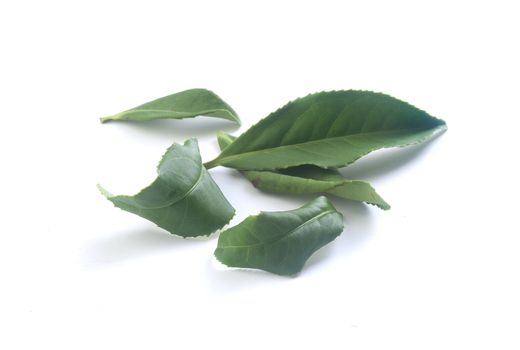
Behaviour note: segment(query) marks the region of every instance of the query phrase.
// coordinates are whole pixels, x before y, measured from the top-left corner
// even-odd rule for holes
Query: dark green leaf
[[[339,236],[343,230],[343,220],[341,215],[326,198],[322,196],[295,210],[280,212],[262,212],[256,216],[250,216],[239,224],[221,233],[215,253],[216,258],[227,266],[260,269],[282,275],[292,275],[298,273],[303,267],[308,258],[316,251]]]
[[[158,166],[158,177],[153,183],[134,196],[114,196],[109,193],[99,186],[102,193],[116,206],[122,209],[138,215],[153,222],[173,234],[185,237],[208,235],[226,225],[234,215],[234,210],[202,164],[196,139],[185,141],[184,145],[174,144],[168,149]]]
[[[226,119],[240,124],[240,120],[237,114],[230,106],[211,91],[204,89],[191,89],[157,99],[123,112],[107,117],[101,118],[101,122],[116,120],[123,120],[144,121],[169,118],[178,119],[189,118],[203,115],[213,117]]]
[[[427,140],[447,128],[445,122],[432,116],[406,103],[384,94],[365,91],[350,91],[323,92],[310,95],[291,102],[259,122],[239,137],[214,160],[206,164],[208,168],[220,165],[239,169],[250,170],[280,169],[302,165],[314,165],[325,168],[337,168],[345,166],[372,151],[382,148],[411,145]]]
[[[267,192],[282,193],[304,194],[313,193],[329,193],[344,198],[364,202],[375,205],[382,209],[390,209],[390,206],[380,197],[372,186],[367,182],[356,180],[348,180],[342,177],[338,170],[325,169],[310,165],[305,165],[286,169],[267,171],[244,170],[240,172],[258,188]],[[221,132],[217,134],[219,145],[222,151],[236,139],[232,136]]]

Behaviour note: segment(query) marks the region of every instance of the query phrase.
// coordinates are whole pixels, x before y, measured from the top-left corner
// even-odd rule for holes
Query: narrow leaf
[[[343,230],[343,217],[323,195],[311,201],[302,207],[291,211],[275,212],[262,212],[256,216],[250,216],[239,224],[221,233],[215,253],[216,258],[227,266],[260,269],[281,275],[292,275],[301,271],[308,258],[316,251],[339,236]]]
[[[203,115],[213,117],[226,119],[234,122],[240,125],[240,119],[233,109],[213,92],[205,89],[191,89],[160,98],[120,113],[107,117],[101,118],[101,122],[116,120],[123,120],[144,121],[169,118],[176,119],[190,118]]]
[[[375,92],[349,90],[317,93],[292,101],[256,124],[239,137],[216,158],[205,165],[209,168],[219,165],[240,169],[249,170],[280,169],[302,165],[314,165],[325,168],[337,168],[342,167],[375,150],[390,147],[400,147],[420,143],[447,129],[445,122],[431,116],[425,112],[390,96]]]
[[[99,186],[101,191],[115,206],[140,216],[153,222],[170,233],[185,237],[208,235],[226,225],[234,215],[234,210],[202,164],[196,139],[190,139],[182,145],[174,144],[168,149],[158,166],[158,177],[153,183],[134,196],[116,196],[112,195]]]
[[[306,165],[280,170],[263,171],[247,170],[239,171],[256,187],[267,192],[280,193],[306,194],[313,193],[327,193],[351,200],[360,201],[370,204],[375,205],[384,210],[390,209],[390,205],[381,198],[370,184],[366,182],[357,180],[347,180],[336,170],[319,168],[318,166]],[[219,132],[217,136],[219,145],[222,150],[229,146],[233,141],[234,137],[225,133]]]

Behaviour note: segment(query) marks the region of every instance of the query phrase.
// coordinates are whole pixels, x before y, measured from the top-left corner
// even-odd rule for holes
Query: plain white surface
[[[0,130],[1,177],[0,264],[0,349],[165,349],[224,348],[228,349],[293,348],[364,349],[459,349],[463,348],[518,349],[520,345],[518,190],[519,71],[518,12],[513,1],[385,2],[163,1],[9,1],[0,3],[0,87],[2,123]],[[282,278],[271,274],[224,270],[211,258],[217,239],[185,240],[173,237],[143,219],[115,208],[96,191],[98,181],[113,193],[132,194],[154,179],[156,164],[170,143],[198,137],[205,161],[218,154],[214,134],[218,129],[237,134],[288,101],[315,91],[353,88],[384,92],[411,103],[448,122],[448,132],[427,145],[375,153],[343,171],[346,176],[369,180],[393,207],[389,212],[333,198],[334,203],[345,215],[346,230],[340,238],[314,255],[298,278]],[[209,87],[235,108],[245,123],[239,131],[229,122],[204,118],[136,124],[100,124],[97,119],[161,96],[193,87]],[[210,172],[237,211],[233,224],[261,210],[284,210],[299,206],[311,197],[262,194],[230,169],[218,168]]]

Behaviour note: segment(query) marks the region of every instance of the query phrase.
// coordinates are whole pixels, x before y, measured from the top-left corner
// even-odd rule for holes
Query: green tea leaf
[[[292,101],[256,124],[239,137],[216,158],[205,165],[209,168],[219,165],[245,170],[281,169],[301,165],[314,165],[325,168],[337,168],[345,166],[374,150],[390,147],[400,147],[425,141],[446,129],[446,123],[406,103],[384,94],[365,91],[349,90],[317,93]]]
[[[375,205],[384,210],[390,209],[390,205],[383,200],[369,183],[357,180],[346,180],[337,170],[318,168],[320,167],[309,165],[305,165],[286,169],[267,171],[244,170],[240,172],[256,187],[267,192],[280,193],[305,194],[314,193],[326,193],[333,194],[339,197]],[[217,133],[219,146],[222,150],[229,146],[235,139],[233,136],[221,132]]]
[[[213,117],[226,119],[240,124],[240,119],[233,109],[213,92],[205,89],[191,89],[157,99],[120,113],[107,117],[101,118],[101,122],[105,122],[113,120],[123,120],[144,121],[169,118],[176,119],[190,118],[203,115]]]
[[[160,227],[174,234],[185,237],[192,237],[210,234],[226,225],[234,215],[234,210],[202,164],[197,141],[191,138],[182,145],[174,144],[168,149],[158,166],[158,177],[153,183],[134,196],[112,195],[99,186],[101,191],[115,206],[140,216],[155,223]]]
[[[215,253],[216,258],[227,266],[260,269],[281,275],[292,275],[301,271],[308,258],[316,251],[339,236],[343,230],[343,218],[326,198],[322,196],[295,210],[279,212],[262,212],[256,216],[250,216],[239,224],[221,233]]]

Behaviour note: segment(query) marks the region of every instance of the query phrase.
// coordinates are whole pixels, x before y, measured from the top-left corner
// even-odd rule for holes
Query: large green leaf
[[[101,118],[101,122],[116,120],[123,120],[144,121],[169,118],[178,119],[188,118],[202,115],[207,116],[226,119],[240,124],[240,119],[233,109],[213,92],[205,89],[191,89],[160,98],[120,113],[107,117]]]
[[[292,275],[298,273],[303,267],[308,258],[316,251],[339,236],[343,230],[343,220],[341,215],[326,198],[322,196],[295,210],[280,212],[262,212],[256,216],[250,216],[239,224],[221,233],[215,253],[216,258],[227,266],[260,269],[282,275]]]
[[[234,210],[202,164],[197,142],[194,138],[185,142],[184,145],[174,144],[168,149],[158,166],[158,177],[153,183],[134,196],[112,195],[99,186],[102,193],[116,206],[122,209],[138,215],[153,222],[173,234],[185,237],[208,235],[226,225],[234,215]]]
[[[252,127],[239,137],[215,159],[206,164],[207,168],[219,165],[240,169],[251,170],[280,169],[307,164],[314,165],[325,168],[336,168],[346,166],[364,155],[381,148],[411,145],[429,139],[446,128],[446,123],[406,103],[384,94],[365,91],[349,91],[318,92],[296,100],[276,111]]]
[[[367,182],[356,180],[346,180],[337,170],[329,169],[325,169],[311,165],[304,165],[286,169],[269,171],[265,170],[246,170],[240,171],[246,178],[250,180],[255,187],[268,192],[302,194],[326,192],[344,198],[352,200],[360,201],[375,205],[384,210],[390,209],[390,206],[380,197],[372,186]],[[219,145],[222,150],[229,146],[235,138],[227,133],[219,132],[217,136]]]

